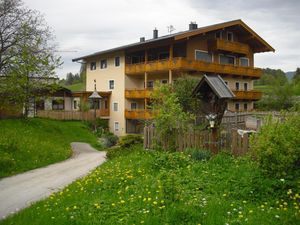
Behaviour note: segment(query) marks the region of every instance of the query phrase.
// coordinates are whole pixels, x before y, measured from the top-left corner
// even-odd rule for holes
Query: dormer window
[[[233,41],[233,32],[227,32],[227,40],[229,41]]]
[[[215,33],[216,40],[217,39],[222,39],[222,31],[219,31]]]

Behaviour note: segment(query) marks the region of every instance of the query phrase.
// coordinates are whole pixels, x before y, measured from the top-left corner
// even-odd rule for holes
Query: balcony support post
[[[170,45],[169,54],[169,60],[173,60],[173,44]]]
[[[169,84],[172,84],[172,70],[169,70]]]
[[[146,71],[144,74],[144,82],[145,84],[144,93],[146,93],[147,89],[148,73]],[[147,107],[147,99],[145,95],[144,97],[144,108],[146,111]]]

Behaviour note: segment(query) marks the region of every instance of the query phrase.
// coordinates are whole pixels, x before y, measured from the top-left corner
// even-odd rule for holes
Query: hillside
[[[285,73],[288,79],[291,80],[293,77],[296,71],[289,71],[291,72],[287,72]]]

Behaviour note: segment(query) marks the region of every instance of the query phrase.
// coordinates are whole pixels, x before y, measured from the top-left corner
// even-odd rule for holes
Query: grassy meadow
[[[207,161],[195,161],[188,154],[145,151],[139,145],[128,149],[116,149],[109,153],[110,160],[95,170],[89,175],[77,181],[45,200],[41,201],[0,223],[4,225],[13,224],[53,224],[57,225],[64,224],[80,224],[84,225],[93,224],[172,224],[233,225],[245,224],[256,225],[278,225],[299,224],[300,216],[299,206],[300,206],[299,186],[293,186],[283,178],[277,179],[264,176],[256,163],[246,157],[235,158],[223,152]]]
[[[0,178],[40,167],[66,159],[71,155],[71,150],[70,143],[76,141],[86,142],[96,146],[97,144],[97,139],[82,122],[66,121],[58,121],[43,119],[36,119],[12,119],[0,120]]]

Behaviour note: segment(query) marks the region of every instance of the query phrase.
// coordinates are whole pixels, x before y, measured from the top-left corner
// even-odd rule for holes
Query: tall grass
[[[63,190],[21,212],[15,216],[1,222],[0,224],[80,224],[84,225],[95,224],[188,224],[223,225],[227,224],[234,225],[244,224],[257,225],[266,224],[270,225],[295,224],[299,221],[299,190],[287,190],[283,181],[264,177],[256,163],[246,158],[234,158],[226,154],[220,154],[207,161],[197,161],[182,153],[151,152],[142,150],[139,146],[128,149],[119,149],[118,154],[111,154],[112,159],[95,170],[88,176],[72,184]],[[122,150],[126,154],[121,154]]]
[[[58,121],[43,119],[9,119],[5,120],[0,120],[0,177],[4,177],[50,164],[68,158],[71,154],[71,150],[70,143],[76,141],[88,142],[95,146],[97,145],[96,137],[92,134],[84,124],[80,122],[64,121]]]

